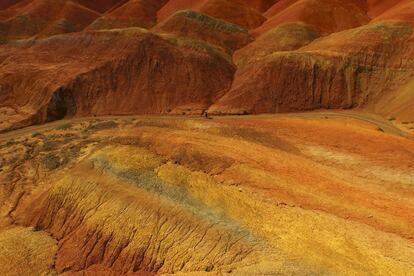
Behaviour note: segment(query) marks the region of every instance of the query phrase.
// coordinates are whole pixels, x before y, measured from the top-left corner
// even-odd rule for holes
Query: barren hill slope
[[[196,113],[208,108],[215,114],[262,113],[329,108],[364,108],[380,114],[400,117],[405,120],[413,120],[411,109],[413,99],[410,82],[413,78],[413,32],[414,4],[413,0],[361,1],[290,0],[270,1],[209,0],[192,1],[180,0],[134,0],[112,1],[77,1],[24,0],[4,3],[0,9],[1,77],[0,112],[9,123],[3,123],[3,129],[46,121],[44,108],[56,91],[67,90],[77,101],[59,103],[64,110],[75,109],[79,111],[61,114],[80,116],[102,114],[176,113],[178,106],[181,112]],[[133,55],[125,45],[134,45],[143,36],[156,38],[138,44],[160,53],[147,60],[151,65],[145,70],[132,69],[132,60],[140,60],[139,56],[150,57],[152,53],[137,50]],[[99,84],[98,75],[112,84]],[[109,77],[104,71],[114,76],[113,67],[118,69],[115,77]],[[121,45],[114,33],[122,34]],[[172,53],[166,45],[172,45],[176,52]],[[173,72],[180,78],[171,77],[167,72]],[[148,33],[131,28],[146,28]],[[51,35],[73,33],[55,38]],[[121,103],[126,96],[129,104]],[[166,42],[165,46],[150,46]],[[202,62],[194,61],[202,56]]]
[[[389,276],[414,274],[414,0],[0,0],[0,276],[41,275],[155,276],[292,275]]]
[[[349,113],[331,113],[270,116],[225,117],[208,120],[198,118],[156,117],[104,118],[80,119],[53,123],[0,135],[1,171],[0,184],[0,274],[5,275],[38,275],[44,273],[70,275],[198,275],[411,275],[414,270],[414,208],[412,180],[414,176],[414,141],[398,135],[390,123],[380,118]]]
[[[7,51],[0,54],[3,69],[0,74],[2,81],[2,91],[0,99],[4,110],[12,110],[15,116],[10,116],[1,122],[3,128],[7,128],[17,124],[27,124],[40,123],[63,118],[67,116],[80,116],[114,114],[144,114],[180,112],[195,112],[200,113],[220,97],[230,87],[235,68],[224,54],[203,42],[177,38],[163,38],[141,29],[127,29],[123,30],[85,32],[80,34],[50,37],[6,46]],[[49,52],[54,52],[55,56],[51,57]],[[16,63],[20,64],[19,68],[15,67]]]

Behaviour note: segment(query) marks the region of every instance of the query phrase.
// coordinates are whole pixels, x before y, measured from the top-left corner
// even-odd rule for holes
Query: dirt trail
[[[287,117],[293,117],[315,119],[313,118],[323,117],[328,119],[343,118],[349,118],[354,119],[372,124],[376,126],[386,133],[397,135],[412,139],[412,135],[404,131],[385,119],[378,115],[364,112],[350,111],[310,111],[312,112],[294,113],[270,114],[239,116],[213,117],[217,119],[224,118],[240,118],[240,119],[252,117],[264,118]],[[74,118],[55,121],[41,125],[36,125],[20,129],[9,131],[4,133],[0,133],[0,141],[18,137],[20,135],[25,135],[29,133],[49,130],[66,123],[74,123],[86,121],[99,120],[129,119],[148,118],[153,118],[155,119],[160,118],[173,120],[179,118],[199,118],[194,116],[147,116],[139,115],[131,116],[111,116],[89,117]]]
[[[397,127],[391,122],[378,115],[372,114],[370,113],[353,111],[341,111],[337,112],[327,111],[317,111],[305,113],[296,113],[288,114],[289,117],[313,118],[316,117],[339,118],[350,118],[370,123],[382,129],[386,133],[403,136],[405,137],[409,137],[409,134],[402,130]]]

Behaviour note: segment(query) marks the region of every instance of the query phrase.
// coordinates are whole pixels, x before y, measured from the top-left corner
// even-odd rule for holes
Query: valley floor
[[[356,111],[321,111],[308,113],[269,115],[216,117],[209,119],[194,117],[122,117],[78,118],[30,127],[0,134],[0,275],[160,275],[164,274],[197,275],[403,275],[414,275],[414,123],[399,122]]]

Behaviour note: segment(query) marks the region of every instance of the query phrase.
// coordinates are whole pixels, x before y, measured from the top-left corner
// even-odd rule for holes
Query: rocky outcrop
[[[19,2],[0,10],[0,101],[1,130],[10,129],[70,116],[82,116],[120,114],[200,114],[207,109],[216,114],[278,112],[324,108],[367,108],[378,113],[394,116],[402,113],[406,119],[410,105],[399,101],[411,101],[405,95],[413,74],[412,65],[413,47],[412,30],[414,14],[412,1],[388,1],[268,0],[247,1],[241,0],[122,0],[106,0],[98,5],[93,0],[73,1],[28,0]],[[392,101],[392,108],[384,108],[386,101]],[[66,36],[52,36],[57,34],[72,33]]]
[[[51,118],[60,118],[70,115],[81,116],[111,114],[127,114],[168,113],[187,106],[183,112],[190,112],[200,113],[222,95],[230,87],[235,68],[224,55],[210,46],[198,41],[175,39],[165,39],[138,29],[127,29],[121,31],[89,32],[79,35],[50,37],[46,39],[26,42],[22,45],[9,46],[11,51],[3,54],[1,106],[12,106],[23,109],[36,118],[32,123],[44,122]],[[47,57],[52,50],[57,57],[53,59]],[[16,53],[11,61],[8,57],[9,53]]]
[[[409,24],[388,22],[380,22],[332,35],[318,40],[296,51],[272,53],[261,60],[252,63],[238,71],[231,90],[214,105],[209,109],[213,112],[222,113],[248,113],[281,112],[322,108],[349,108],[367,106],[411,79],[413,75],[413,64],[411,59],[413,48],[412,37],[412,28]]]

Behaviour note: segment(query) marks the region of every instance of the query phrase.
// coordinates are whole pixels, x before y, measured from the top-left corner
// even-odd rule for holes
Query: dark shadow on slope
[[[66,117],[74,115],[76,111],[76,104],[73,96],[72,91],[68,90],[64,88],[61,88],[55,92],[49,102],[47,108],[46,118],[46,122],[49,122],[62,119]]]

